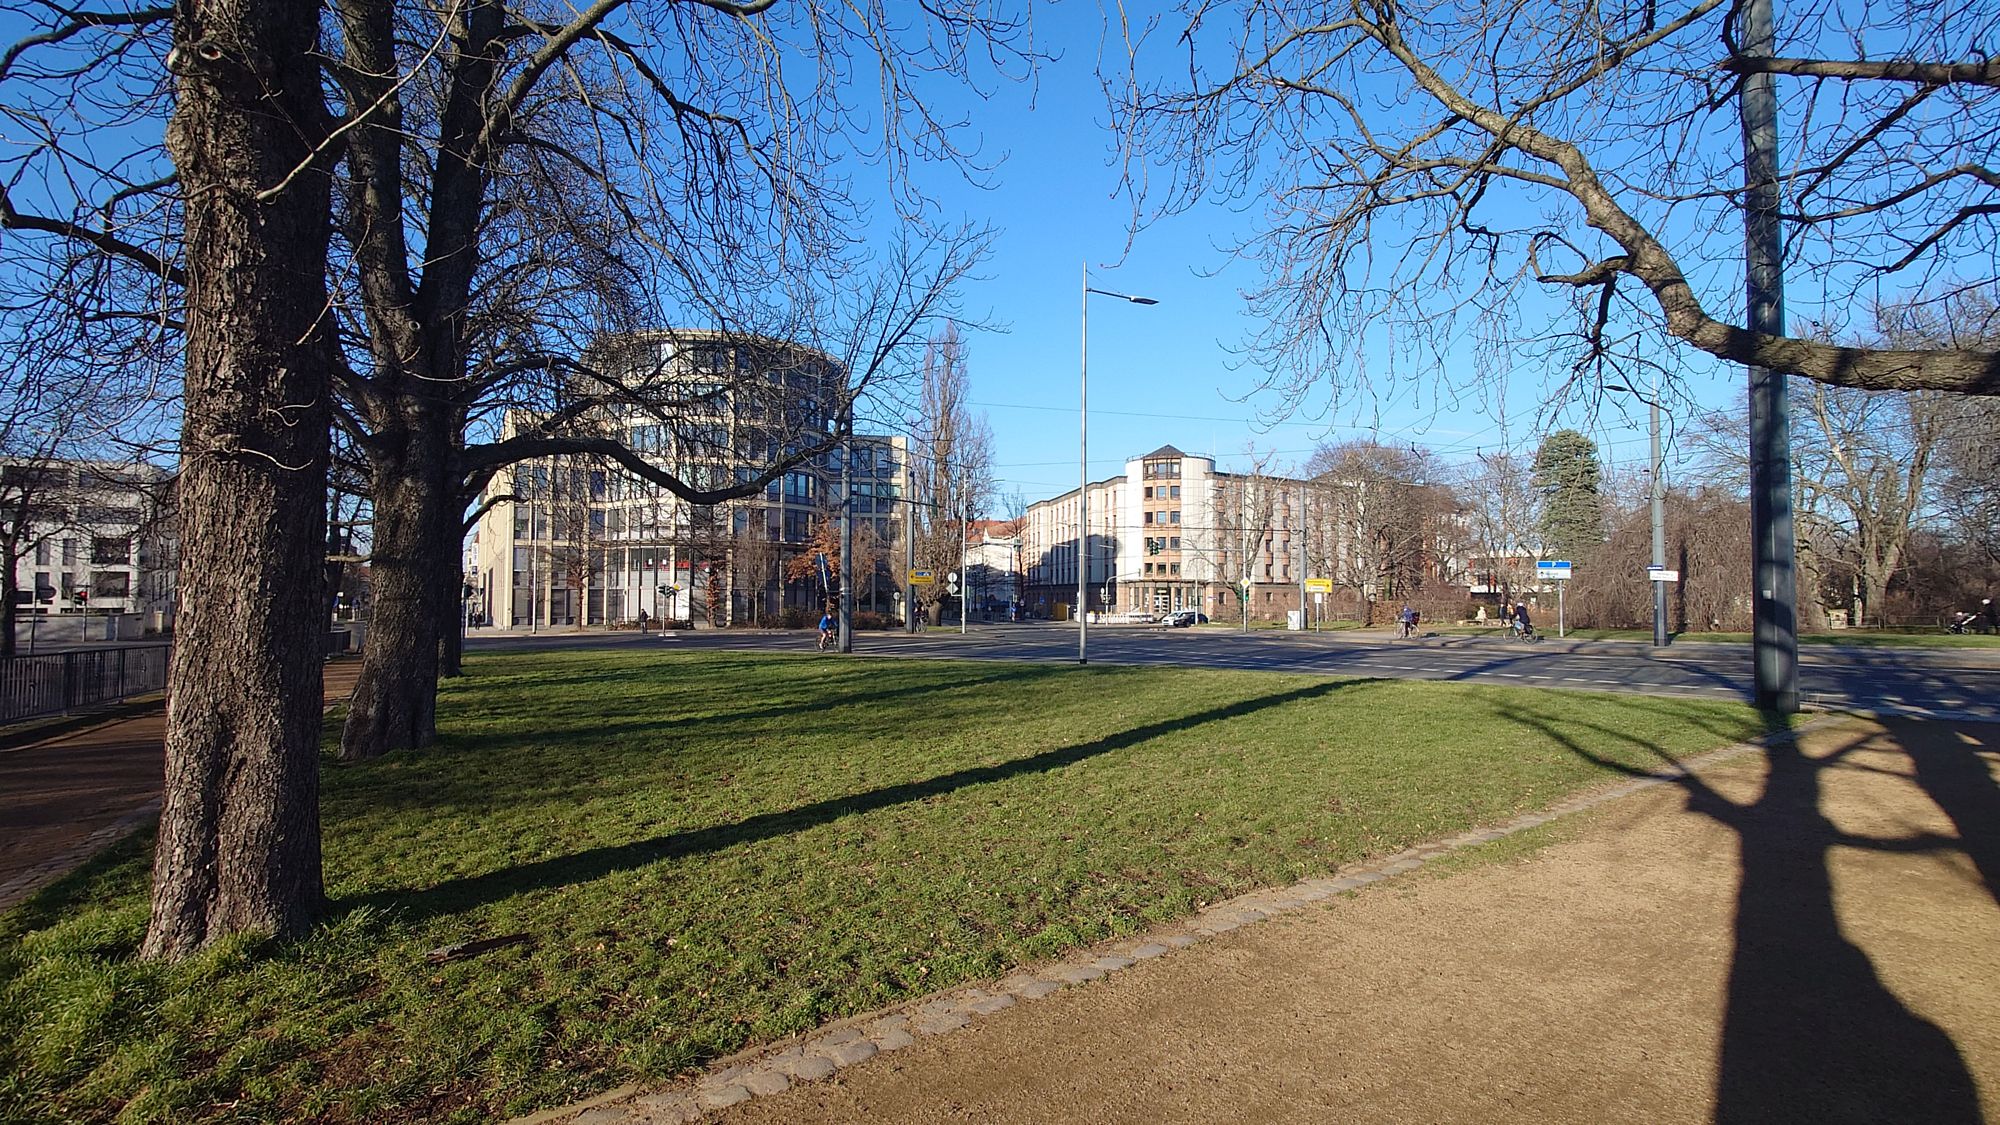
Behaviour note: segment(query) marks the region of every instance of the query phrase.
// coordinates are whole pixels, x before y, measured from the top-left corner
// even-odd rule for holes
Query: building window
[[[1144,566],[1144,573],[1151,576],[1154,572],[1154,563],[1146,563]]]
[[[62,541],[61,557],[63,566],[67,567],[76,564],[77,544],[74,538],[65,537]]]
[[[1153,498],[1153,493],[1154,491],[1152,486],[1145,486],[1143,490],[1143,498],[1149,500]]]
[[[1143,514],[1143,523],[1150,525],[1154,522],[1154,517],[1155,513],[1148,511]]]
[[[1180,550],[1181,546],[1181,541],[1180,537],[1171,537],[1169,541],[1170,549],[1176,551]]]
[[[94,597],[109,598],[124,598],[130,595],[130,576],[128,572],[118,571],[98,571],[91,574],[91,589]]]
[[[1178,484],[1170,487],[1170,498],[1176,500],[1181,499],[1181,488]]]
[[[1175,563],[1170,565],[1170,573],[1175,576],[1181,575],[1181,564]]]
[[[43,566],[49,565],[51,560],[51,553],[49,541],[45,539],[36,544],[34,552],[34,561],[36,565]]]
[[[1178,525],[1181,521],[1181,513],[1178,509],[1169,513],[1169,521],[1173,524]]]
[[[92,563],[100,565],[113,564],[126,564],[130,562],[131,540],[126,537],[97,537],[92,539]]]

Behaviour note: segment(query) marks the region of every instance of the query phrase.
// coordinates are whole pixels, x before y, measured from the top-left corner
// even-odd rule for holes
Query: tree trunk
[[[452,508],[450,431],[436,413],[421,411],[405,425],[379,436],[370,456],[374,517],[371,565],[372,610],[363,663],[343,733],[340,757],[343,761],[367,760],[398,750],[424,747],[433,742],[441,628],[449,608],[441,575],[448,577],[455,597],[458,581],[457,542],[459,516]]]
[[[177,959],[235,932],[299,935],[323,904],[317,782],[321,705],[321,607],[331,359],[325,267],[330,215],[327,177],[309,170],[265,202],[255,193],[279,184],[305,161],[321,131],[320,74],[312,49],[319,24],[317,5],[299,0],[184,0],[176,6],[171,67],[178,76],[177,107],[166,138],[186,199],[186,358],[179,507],[181,553],[177,639],[169,672],[165,781],[144,957]]]
[[[3,552],[8,560],[0,569],[0,658],[13,658],[17,652],[16,629],[19,616],[18,612],[17,593],[19,588],[16,571],[17,560],[11,549]]]

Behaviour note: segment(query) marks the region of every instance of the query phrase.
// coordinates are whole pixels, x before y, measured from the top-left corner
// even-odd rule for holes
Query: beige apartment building
[[[1306,508],[1304,483],[1290,478],[1218,471],[1214,458],[1166,446],[1127,461],[1124,474],[1089,485],[1087,610],[1102,614],[1140,613],[1154,615],[1191,608],[1218,618],[1239,615],[1238,591],[1247,588],[1252,617],[1278,617],[1299,607],[1300,553],[1306,544],[1299,531]],[[1077,573],[1077,490],[1029,506],[1022,533],[1027,611],[1037,617],[1068,616],[1075,604]]]

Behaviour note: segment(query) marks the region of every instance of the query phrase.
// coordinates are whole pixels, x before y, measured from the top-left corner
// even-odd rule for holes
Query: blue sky
[[[1030,501],[1057,494],[1076,485],[1080,269],[1089,261],[1095,286],[1157,298],[1155,307],[1093,297],[1090,312],[1091,477],[1115,474],[1125,459],[1168,443],[1238,464],[1249,447],[1276,452],[1280,465],[1300,464],[1318,442],[1378,429],[1383,440],[1429,446],[1457,459],[1510,446],[1531,451],[1539,432],[1517,422],[1504,437],[1493,419],[1472,406],[1453,408],[1420,391],[1344,413],[1271,422],[1272,396],[1246,396],[1259,378],[1235,354],[1251,328],[1240,293],[1259,281],[1255,262],[1231,261],[1225,247],[1253,228],[1256,214],[1212,204],[1146,227],[1127,248],[1132,204],[1118,194],[1119,170],[1096,66],[1104,23],[1099,5],[1089,2],[1041,7],[1035,12],[1037,44],[1062,56],[1042,67],[1035,86],[1000,83],[965,111],[987,154],[1005,158],[981,186],[939,169],[925,173],[926,188],[942,214],[986,220],[1000,230],[991,259],[963,292],[967,316],[1005,326],[966,332],[974,398],[992,422],[1002,491],[1021,490]],[[1638,465],[1647,457],[1644,411],[1634,408],[1628,425],[1608,403],[1598,418],[1565,417],[1600,440],[1606,462]],[[1719,409],[1741,393],[1742,376],[1697,358],[1688,390],[1706,406]],[[1516,370],[1510,378],[1510,412],[1520,419],[1540,405],[1541,371]]]

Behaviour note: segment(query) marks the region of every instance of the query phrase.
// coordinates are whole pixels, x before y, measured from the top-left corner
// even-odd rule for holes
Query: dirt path
[[[1861,722],[1812,732],[1798,749],[1746,756],[1688,783],[1652,789],[1552,825],[1553,845],[1481,866],[1447,858],[1449,873],[1427,869],[1239,930],[985,1018],[723,1112],[727,1122],[1918,1122],[2000,1120],[2000,726]]]
[[[143,811],[157,801],[162,786],[164,710],[157,705],[149,712],[80,729],[12,750],[0,751],[0,909],[6,909],[74,866],[116,836],[144,821]],[[357,659],[328,663],[325,673],[326,700],[345,699],[352,691],[359,667]]]

